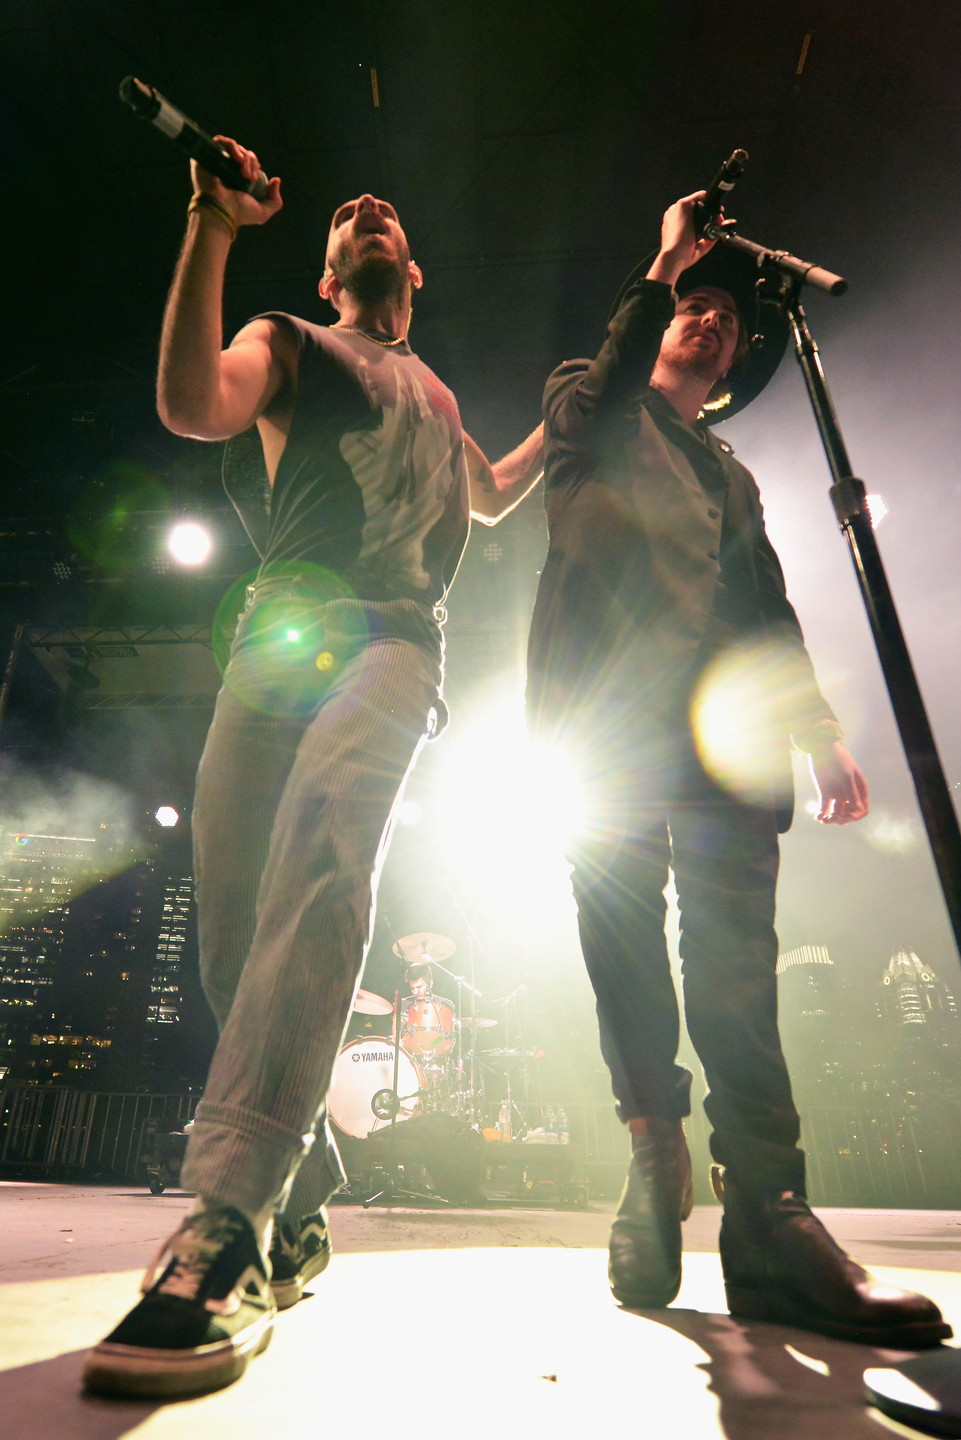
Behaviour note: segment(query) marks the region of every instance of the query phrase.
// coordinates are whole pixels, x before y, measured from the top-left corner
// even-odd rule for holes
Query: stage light
[[[401,805],[398,811],[398,819],[400,823],[409,826],[417,824],[422,817],[422,811],[420,806],[415,802],[411,800],[405,800]]]
[[[162,828],[173,828],[178,822],[180,817],[178,811],[170,806],[161,806],[157,811],[155,815],[155,820]]]
[[[820,807],[817,800],[811,800],[805,805],[805,809],[812,817],[817,815]]]
[[[180,564],[192,566],[202,564],[208,557],[212,548],[212,541],[208,532],[202,527],[194,522],[179,522],[171,531],[168,537],[168,547],[172,555]]]
[[[872,524],[872,528],[877,529],[881,522],[889,512],[889,510],[880,494],[867,494],[865,499]]]
[[[438,795],[439,827],[447,836],[448,853],[458,855],[467,869],[498,876],[499,885],[523,893],[544,885],[551,889],[558,880],[566,886],[569,869],[563,857],[563,847],[576,829],[583,807],[579,784],[571,766],[561,754],[531,742],[526,733],[522,694],[513,690],[496,692],[474,709],[470,726],[451,734]]]
[[[286,632],[286,638],[288,642],[295,643],[299,641],[301,637],[301,635],[299,631],[295,629],[288,629]]]

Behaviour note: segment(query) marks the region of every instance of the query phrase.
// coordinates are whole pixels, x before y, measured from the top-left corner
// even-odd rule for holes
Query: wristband
[[[231,232],[231,241],[236,240],[239,229],[237,223],[227,208],[212,195],[206,192],[197,192],[192,197],[188,207],[188,215],[202,208],[207,210],[221,219]]]

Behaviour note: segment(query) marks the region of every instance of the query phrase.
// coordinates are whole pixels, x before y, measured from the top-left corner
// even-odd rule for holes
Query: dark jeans
[[[681,911],[681,953],[686,1024],[710,1086],[705,1108],[713,1128],[712,1154],[743,1187],[778,1187],[804,1193],[804,1156],[798,1148],[799,1124],[777,1029],[775,894],[779,857],[775,811],[743,804],[718,790],[691,757],[676,773],[671,799],[654,804],[628,773],[609,774],[595,791],[593,813],[570,854],[582,949],[597,1001],[601,1045],[623,1121],[647,1115],[677,1122],[690,1112],[690,1073],[676,1062],[680,1020],[664,931],[668,870],[673,867]]]

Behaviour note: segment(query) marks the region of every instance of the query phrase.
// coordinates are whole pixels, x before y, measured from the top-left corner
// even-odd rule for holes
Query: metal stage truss
[[[214,659],[210,625],[186,624],[182,625],[134,625],[99,627],[26,628],[22,640],[61,689],[72,685],[82,691],[84,707],[91,710],[203,710],[212,708],[221,679]]]

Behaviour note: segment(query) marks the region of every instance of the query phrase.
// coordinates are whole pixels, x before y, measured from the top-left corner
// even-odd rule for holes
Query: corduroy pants
[[[442,634],[426,608],[409,599],[376,603],[342,598],[324,603],[293,585],[257,583],[240,622],[199,769],[194,812],[195,873],[203,986],[222,1031],[181,1173],[186,1187],[252,1214],[273,1205],[296,1217],[314,1212],[344,1180],[342,1167],[325,1121],[325,1098],[371,937],[377,885],[403,786],[431,726],[442,680]]]

